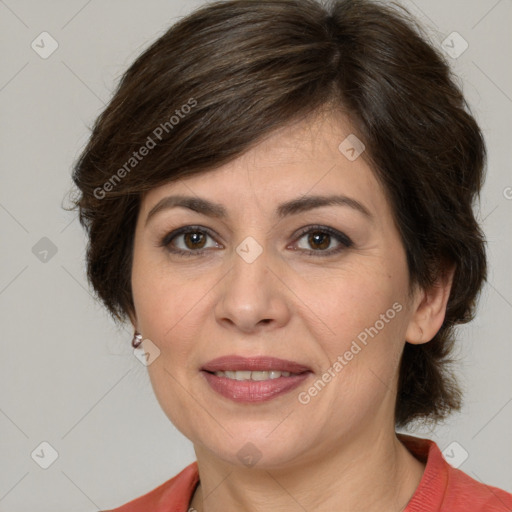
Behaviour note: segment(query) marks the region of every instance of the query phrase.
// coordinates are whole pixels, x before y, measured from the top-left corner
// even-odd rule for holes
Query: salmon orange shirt
[[[430,440],[398,434],[399,439],[415,457],[426,464],[424,474],[416,491],[403,512],[512,512],[512,494],[477,481],[458,469],[453,468],[444,459],[436,443]],[[192,496],[199,481],[197,461],[188,466],[176,476],[148,493],[118,508],[106,512],[188,512]]]

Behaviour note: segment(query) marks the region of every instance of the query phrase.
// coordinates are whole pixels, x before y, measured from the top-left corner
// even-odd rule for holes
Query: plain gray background
[[[0,0],[0,42],[3,56],[0,72],[1,141],[0,225],[1,229],[0,308],[3,351],[0,360],[0,511],[92,511],[120,505],[162,484],[195,459],[191,443],[174,428],[157,404],[144,366],[131,353],[131,328],[117,329],[99,304],[94,302],[86,281],[84,262],[85,236],[74,215],[61,209],[61,203],[71,186],[70,168],[87,140],[89,127],[108,101],[120,75],[141,52],[179,18],[204,1],[152,0],[68,1]],[[488,174],[478,214],[488,239],[490,277],[482,296],[477,320],[460,329],[458,372],[466,392],[464,410],[433,431],[423,430],[415,433],[434,439],[461,469],[477,479],[512,492],[512,388],[510,331],[512,326],[511,238],[512,193],[510,119],[512,112],[511,27],[512,7],[510,0],[402,1],[427,27],[433,42],[459,54],[468,42],[468,48],[457,57],[448,57],[487,139],[489,154]],[[47,441],[59,456],[46,470],[39,466],[51,458],[51,448],[40,443]],[[41,32],[48,32],[59,47],[49,57],[41,58],[55,43]]]

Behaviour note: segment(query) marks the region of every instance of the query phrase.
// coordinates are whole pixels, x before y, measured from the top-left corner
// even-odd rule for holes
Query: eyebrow
[[[288,201],[279,205],[276,211],[276,215],[279,219],[296,214],[311,210],[316,208],[335,205],[349,207],[357,211],[370,220],[373,220],[373,216],[367,208],[357,200],[344,195],[330,195],[328,196],[305,196]],[[208,216],[221,219],[228,217],[227,210],[221,204],[215,203],[205,199],[194,197],[178,195],[172,195],[164,198],[157,203],[149,212],[146,218],[145,225],[158,213],[172,208],[179,207],[186,208],[198,213]]]

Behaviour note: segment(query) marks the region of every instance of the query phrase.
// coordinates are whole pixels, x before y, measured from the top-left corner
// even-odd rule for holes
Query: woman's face
[[[135,311],[134,325],[142,334],[150,353],[157,346],[161,354],[147,367],[159,403],[172,423],[201,450],[233,464],[275,468],[321,457],[347,442],[372,438],[384,429],[392,429],[399,359],[411,324],[417,300],[408,296],[409,284],[406,256],[385,195],[365,160],[350,149],[350,126],[327,115],[286,127],[235,161],[212,171],[153,189],[143,198],[136,228],[132,280]],[[213,360],[226,355],[250,358],[247,366],[232,360],[223,369],[242,370],[246,373],[218,377],[203,369]],[[294,368],[291,376],[250,372],[250,368],[276,370],[290,367],[275,361],[257,367],[258,357],[271,357],[296,363],[309,372]],[[160,202],[177,195],[198,201],[185,207]],[[201,201],[215,204],[215,209],[196,211]],[[339,196],[337,201],[319,206],[323,199]],[[172,233],[186,227],[189,233]]]

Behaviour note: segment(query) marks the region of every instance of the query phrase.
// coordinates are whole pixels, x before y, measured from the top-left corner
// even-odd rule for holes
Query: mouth
[[[246,380],[258,381],[273,380],[282,377],[287,377],[299,375],[298,373],[293,373],[285,371],[274,370],[268,371],[250,371],[238,370],[232,371],[217,371],[212,374],[218,377],[223,377],[239,381],[248,381]]]
[[[214,359],[205,364],[201,369],[210,373],[223,372],[236,372],[264,373],[277,372],[295,374],[299,374],[312,370],[308,366],[294,361],[267,356],[244,357],[235,355],[229,355]]]
[[[226,398],[236,402],[250,403],[267,401],[289,392],[296,388],[313,373],[310,368],[297,362],[270,357],[256,357],[246,358],[232,355],[218,358],[207,363],[201,368],[201,372],[212,390]]]

